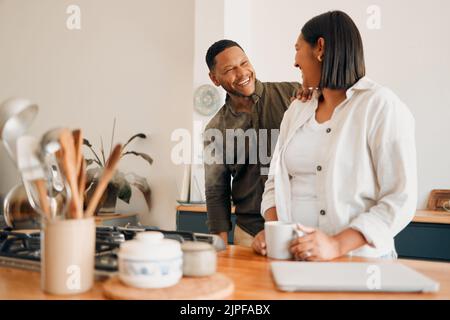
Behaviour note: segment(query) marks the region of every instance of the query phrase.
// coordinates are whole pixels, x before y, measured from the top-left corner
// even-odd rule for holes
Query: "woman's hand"
[[[294,91],[293,96],[292,98],[291,96],[291,102],[297,99],[298,100],[305,102],[311,100],[314,92],[315,91],[319,89],[315,88],[305,88],[301,86],[300,86],[298,90]]]
[[[297,228],[301,231],[305,233],[305,235],[292,241],[290,249],[296,260],[317,261],[327,261],[332,260],[341,256],[339,241],[319,230],[302,226],[298,223]]]
[[[265,238],[265,232],[266,231],[262,230],[255,236],[252,245],[252,247],[255,252],[261,255],[265,256],[267,253]]]
[[[268,253],[267,252],[265,237],[265,233],[263,229],[255,236],[252,245],[252,247],[255,252],[264,256]],[[269,221],[274,221],[278,220],[276,207],[274,207],[267,209],[264,213],[264,218],[266,222]]]

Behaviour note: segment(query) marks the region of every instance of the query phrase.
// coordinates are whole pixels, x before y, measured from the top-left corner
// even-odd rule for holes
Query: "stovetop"
[[[163,233],[165,238],[173,239],[180,242],[189,241],[200,241],[210,243],[215,247],[217,251],[223,250],[225,246],[221,238],[215,235],[178,231],[171,231],[161,230],[155,227],[133,226],[129,226],[123,227],[118,227],[100,226],[96,228],[96,243],[95,266],[97,276],[114,274],[118,270],[117,257],[117,253],[121,243],[133,239],[138,232],[149,231],[158,231]],[[40,271],[40,232],[23,233],[5,229],[0,232],[0,266],[10,267],[36,271]]]

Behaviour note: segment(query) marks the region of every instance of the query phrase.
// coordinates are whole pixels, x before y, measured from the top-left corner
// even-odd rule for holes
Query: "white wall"
[[[418,157],[419,189],[419,207],[425,208],[430,189],[450,189],[450,54],[450,20],[447,15],[450,10],[450,2],[446,0],[412,1],[402,0],[391,1],[387,0],[344,0],[338,1],[326,0],[312,3],[308,1],[292,0],[252,0],[251,33],[252,62],[260,79],[264,81],[272,81],[299,80],[299,71],[293,67],[294,57],[294,44],[303,24],[316,15],[330,10],[337,9],[345,11],[354,19],[362,34],[365,47],[366,64],[368,76],[380,83],[393,89],[409,107],[416,119],[416,134]],[[375,3],[381,10],[381,30],[370,30],[365,26],[369,16],[366,12],[367,8]]]
[[[0,0],[0,102],[11,96],[27,97],[40,105],[41,110],[30,132],[37,135],[54,126],[81,127],[91,141],[98,145],[101,134],[104,138],[108,151],[113,118],[117,116],[118,124],[116,138],[124,142],[133,134],[139,132],[151,133],[149,141],[136,143],[135,149],[147,152],[155,159],[154,165],[150,168],[142,159],[132,158],[125,159],[119,166],[123,171],[132,171],[147,177],[153,192],[153,210],[148,214],[144,201],[137,190],[130,207],[121,204],[118,208],[139,212],[143,223],[151,224],[166,228],[175,228],[175,200],[178,194],[177,185],[182,176],[182,168],[171,164],[170,153],[173,144],[169,138],[175,128],[191,128],[192,122],[193,57],[194,51],[194,0],[41,0],[37,1],[21,0]],[[15,168],[5,153],[5,149],[0,146],[0,193],[6,193],[18,180]],[[81,9],[81,30],[69,31],[66,27],[66,9],[69,4],[77,4]]]
[[[444,16],[450,9],[448,0],[430,0],[425,3],[405,0],[389,1],[343,0],[339,2],[328,0],[317,3],[295,0],[44,0],[0,0],[0,102],[11,96],[26,96],[41,105],[41,111],[30,132],[37,135],[52,127],[64,125],[83,128],[86,136],[96,143],[102,134],[108,142],[114,116],[118,119],[117,137],[123,141],[140,130],[151,134],[150,141],[136,143],[136,149],[149,152],[156,160],[150,169],[141,159],[130,158],[121,163],[121,170],[135,172],[147,177],[153,190],[154,209],[149,214],[142,199],[136,191],[130,208],[120,204],[119,209],[139,212],[144,223],[172,229],[175,224],[175,206],[183,168],[172,164],[169,154],[174,143],[169,138],[175,128],[192,128],[192,120],[208,121],[192,112],[192,92],[199,84],[210,83],[204,61],[206,50],[211,43],[225,37],[240,41],[249,55],[260,79],[264,81],[298,80],[300,74],[293,67],[294,43],[303,24],[314,15],[333,9],[342,9],[352,16],[361,30],[365,46],[368,75],[375,80],[392,88],[409,106],[416,118],[420,193],[419,206],[424,207],[430,189],[450,187],[450,150],[448,146],[450,110],[450,39],[447,34],[450,29],[450,21]],[[0,146],[0,194],[5,193],[18,181],[17,172]],[[69,4],[79,4],[82,15],[82,30],[69,32],[66,27],[66,9]],[[366,29],[367,7],[372,4],[378,4],[382,11],[381,30]]]
[[[206,84],[213,85],[208,75],[209,71],[205,61],[205,56],[208,49],[214,42],[223,39],[232,39],[236,41],[245,48],[248,55],[251,51],[251,26],[250,22],[251,12],[251,0],[196,0],[195,19],[195,44],[194,67],[194,91],[198,86]],[[206,125],[213,116],[204,116],[194,111],[193,122],[193,139],[192,143],[193,149],[193,159],[190,201],[205,201],[204,179],[203,154],[203,142],[202,134]],[[222,88],[218,88],[221,96],[222,102],[224,102],[226,93]]]

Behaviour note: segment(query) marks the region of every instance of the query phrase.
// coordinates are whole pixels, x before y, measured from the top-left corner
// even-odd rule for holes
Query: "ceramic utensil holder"
[[[42,290],[50,294],[63,295],[76,294],[86,292],[92,288],[94,280],[95,233],[95,222],[94,218],[89,218],[85,219],[72,219],[47,221],[43,222],[41,233],[41,286]]]

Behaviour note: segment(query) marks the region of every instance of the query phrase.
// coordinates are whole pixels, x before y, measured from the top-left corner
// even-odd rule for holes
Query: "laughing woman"
[[[394,238],[412,219],[416,208],[417,190],[416,156],[413,117],[408,109],[392,91],[375,83],[365,76],[365,68],[362,39],[356,26],[348,15],[338,10],[317,16],[305,24],[295,45],[295,66],[301,70],[304,87],[318,88],[310,101],[295,100],[285,114],[274,153],[261,207],[262,213],[266,221],[275,220],[298,223],[306,235],[293,241],[290,246],[295,259],[313,261],[328,261],[347,254],[368,257],[396,257]],[[266,254],[264,230],[254,238],[253,249],[261,254]]]

